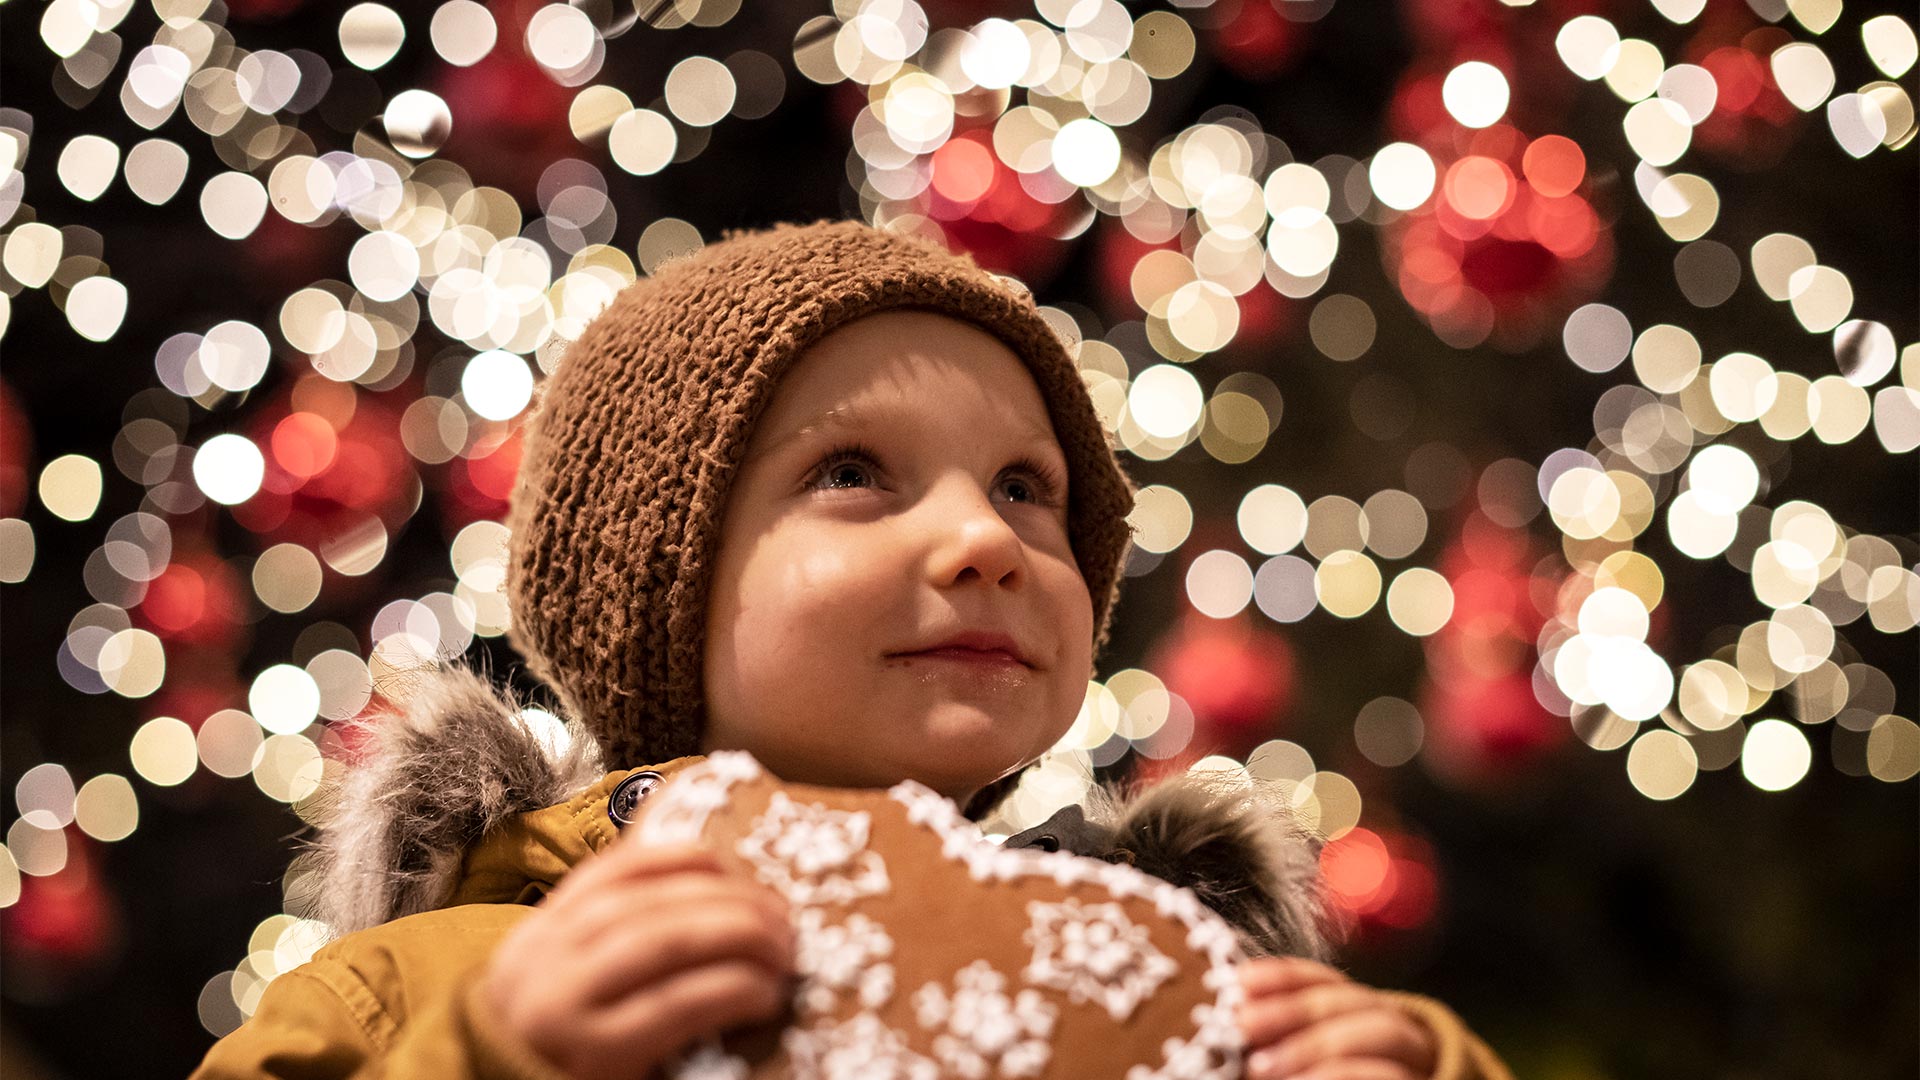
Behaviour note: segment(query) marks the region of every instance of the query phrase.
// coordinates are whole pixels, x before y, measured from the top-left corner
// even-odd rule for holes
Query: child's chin
[[[927,776],[914,777],[936,787],[947,785],[959,789],[977,788],[991,782],[1030,756],[1028,740],[1016,738],[1003,727],[996,727],[991,721],[979,724],[946,724],[930,730],[924,744],[912,756]],[[936,783],[926,777],[932,777],[942,782]]]

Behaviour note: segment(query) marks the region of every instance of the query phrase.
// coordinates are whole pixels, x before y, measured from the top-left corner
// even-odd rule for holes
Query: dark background
[[[1652,803],[1627,783],[1622,752],[1599,753],[1569,738],[1490,782],[1458,784],[1415,763],[1385,771],[1360,758],[1350,738],[1353,710],[1380,693],[1413,697],[1423,652],[1377,611],[1352,622],[1318,614],[1281,631],[1297,656],[1297,700],[1271,727],[1361,783],[1369,807],[1430,844],[1442,889],[1435,916],[1413,931],[1365,925],[1346,956],[1356,978],[1440,996],[1529,1077],[1907,1077],[1920,1062],[1920,874],[1916,785],[1842,774],[1828,753],[1833,724],[1808,731],[1815,757],[1808,777],[1784,793],[1759,792],[1733,768],[1705,773],[1676,801]],[[102,345],[75,336],[42,289],[18,293],[4,341],[4,378],[31,423],[26,475],[69,451],[103,460],[108,488],[94,520],[68,524],[28,501],[39,553],[28,581],[0,588],[0,789],[40,762],[62,762],[78,779],[128,768],[127,739],[154,712],[141,702],[75,692],[53,668],[67,618],[90,602],[79,573],[106,523],[139,507],[142,490],[111,467],[109,449],[130,396],[156,384],[151,356],[166,336],[239,316],[267,325],[287,291],[320,276],[340,276],[356,226],[339,221],[274,264],[207,230],[191,196],[220,166],[182,115],[161,128],[195,155],[181,195],[151,208],[118,181],[96,204],[72,199],[53,175],[60,145],[86,131],[129,145],[146,134],[119,114],[116,96],[127,60],[150,37],[156,16],[143,4],[118,29],[128,46],[101,94],[75,109],[53,94],[52,58],[36,34],[39,4],[0,7],[0,105],[33,118],[26,198],[41,220],[98,229],[112,275],[128,285],[132,303],[120,333]],[[241,780],[201,772],[177,789],[136,782],[142,820],[131,838],[92,847],[107,912],[72,963],[23,952],[8,921],[0,1059],[10,1076],[184,1075],[212,1041],[194,1009],[202,985],[240,959],[253,926],[282,907],[279,883],[300,820]],[[1127,462],[1138,482],[1173,484],[1195,503],[1196,535],[1231,524],[1239,494],[1260,481],[1353,496],[1400,485],[1411,448],[1443,440],[1477,464],[1588,444],[1595,398],[1631,373],[1587,374],[1568,364],[1555,335],[1523,354],[1451,349],[1432,336],[1382,272],[1376,229],[1353,221],[1325,289],[1366,297],[1381,322],[1374,348],[1359,362],[1335,365],[1313,351],[1302,305],[1279,339],[1255,351],[1236,344],[1193,365],[1206,387],[1234,369],[1265,371],[1286,393],[1286,416],[1267,450],[1246,465],[1224,466],[1192,447],[1164,463]],[[641,27],[613,41],[601,76],[645,105],[679,56],[756,47],[788,65],[786,98],[769,118],[721,121],[704,153],[647,178],[631,177],[567,136],[559,146],[602,166],[621,220],[614,243],[630,252],[643,225],[670,213],[714,239],[727,228],[859,213],[846,177],[846,88],[821,88],[791,72],[793,31],[825,5],[752,5],[720,29]],[[1272,72],[1248,75],[1214,61],[1206,33],[1186,75],[1154,86],[1154,107],[1122,135],[1131,147],[1157,145],[1221,102],[1246,107],[1302,161],[1377,149],[1404,73],[1448,53],[1408,27],[1445,5],[1342,2],[1317,22],[1297,24],[1298,52]],[[1903,344],[1915,339],[1915,146],[1849,159],[1814,114],[1778,163],[1751,171],[1686,159],[1720,189],[1723,211],[1711,235],[1742,253],[1767,232],[1793,231],[1851,278],[1857,317],[1886,321]],[[1833,370],[1830,347],[1747,281],[1725,305],[1696,309],[1673,284],[1671,242],[1634,196],[1619,103],[1600,84],[1580,84],[1554,63],[1560,86],[1516,85],[1514,115],[1581,141],[1618,249],[1613,277],[1599,295],[1641,325],[1676,321],[1700,336],[1708,357],[1746,348],[1812,378]],[[1887,456],[1869,432],[1843,447],[1795,440],[1764,501],[1813,498],[1849,527],[1894,538],[1913,564],[1916,486],[1912,455]],[[252,610],[240,671],[280,662],[307,623],[322,616],[360,627],[385,598],[418,594],[444,573],[447,532],[423,509],[370,577],[368,598],[323,599],[299,617]],[[1643,546],[1667,575],[1667,655],[1678,666],[1764,613],[1734,567],[1673,553],[1657,519]],[[1184,559],[1128,582],[1104,672],[1144,662],[1183,599]],[[339,64],[335,6],[289,0],[232,12],[228,29],[248,48],[310,48]],[[1544,4],[1516,13],[1464,0],[1451,9],[1492,11],[1530,49],[1575,12],[1597,10],[1676,57],[1684,34],[1641,3]],[[1077,301],[1110,328],[1141,313],[1103,291],[1092,233],[1035,289],[1043,302]],[[1407,434],[1384,444],[1355,430],[1347,404],[1359,380],[1386,372],[1420,403]],[[426,83],[444,66],[426,43],[431,4],[399,4],[410,34],[399,58],[370,77],[384,94]],[[1914,713],[1915,635],[1879,635],[1863,621],[1842,631],[1862,657],[1895,677],[1899,713]],[[1871,14],[1911,7],[1852,3],[1824,39],[1844,89],[1872,80],[1856,29]],[[935,27],[1035,15],[1010,5],[927,2]],[[250,407],[245,395],[193,413],[191,444],[233,425]],[[345,148],[349,136],[311,115],[300,124],[323,149]],[[246,531],[230,520],[216,524],[222,551],[248,551]],[[499,641],[479,645],[503,673],[518,663]],[[250,398],[271,395],[289,370],[278,365]],[[427,503],[443,497],[443,480],[423,468]],[[1558,537],[1543,516],[1530,529],[1552,549]],[[486,181],[486,163],[471,153],[456,159]],[[1528,113],[1533,93],[1550,96],[1553,112]]]

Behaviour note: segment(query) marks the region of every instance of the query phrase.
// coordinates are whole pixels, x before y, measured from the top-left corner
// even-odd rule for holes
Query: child
[[[534,733],[483,676],[455,668],[423,673],[347,780],[319,851],[302,868],[315,912],[344,936],[268,986],[251,1020],[212,1048],[198,1077],[646,1077],[700,1039],[782,1014],[796,947],[783,900],[695,847],[654,848],[618,839],[645,794],[713,749],[745,749],[787,781],[870,788],[916,778],[981,817],[1074,720],[1107,632],[1129,534],[1132,488],[1116,462],[1068,351],[1023,290],[927,243],[846,221],[736,234],[626,290],[588,327],[543,386],[509,515],[510,641],[578,725]],[[1242,966],[1249,1077],[1505,1079],[1501,1064],[1438,1002],[1365,988],[1310,958],[1321,950],[1300,863],[1227,811],[1201,806],[1198,835],[1239,834],[1245,855],[1198,885],[1237,901],[1251,959]]]

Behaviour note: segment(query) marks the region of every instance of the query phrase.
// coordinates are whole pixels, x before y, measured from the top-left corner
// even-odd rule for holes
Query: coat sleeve
[[[270,983],[250,1018],[212,1047],[191,1080],[354,1080],[434,1078],[449,1080],[568,1080],[565,1075],[495,1021],[480,993],[482,969],[500,940],[533,909],[510,903],[476,903],[408,917],[345,936]]]
[[[252,1018],[213,1046],[190,1080],[356,1080],[432,1078],[448,1080],[572,1080],[492,1020],[479,994],[480,982],[472,979],[462,990],[420,1004],[404,1024],[397,1024],[372,992],[346,965],[310,964],[279,976],[266,989]]]
[[[1430,1032],[1436,1049],[1436,1063],[1431,1080],[1513,1080],[1511,1072],[1496,1054],[1448,1007],[1440,1001],[1417,994],[1387,991],[1388,998],[1410,1014]]]

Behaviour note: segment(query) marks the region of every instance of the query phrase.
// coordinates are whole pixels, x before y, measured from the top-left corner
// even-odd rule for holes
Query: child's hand
[[[1330,967],[1304,959],[1270,957],[1248,960],[1238,969],[1246,998],[1237,1017],[1249,1051],[1247,1076],[1252,1080],[1424,1080],[1432,1075],[1436,1052],[1426,1029],[1378,991],[1354,982]]]
[[[756,881],[724,870],[714,854],[694,846],[650,847],[632,841],[615,844],[571,873],[506,937],[491,959],[480,991],[497,1019],[541,1056],[570,1075],[597,1080],[645,1077],[693,1042],[741,1024],[770,1020],[785,1011],[795,945],[785,900]]]

